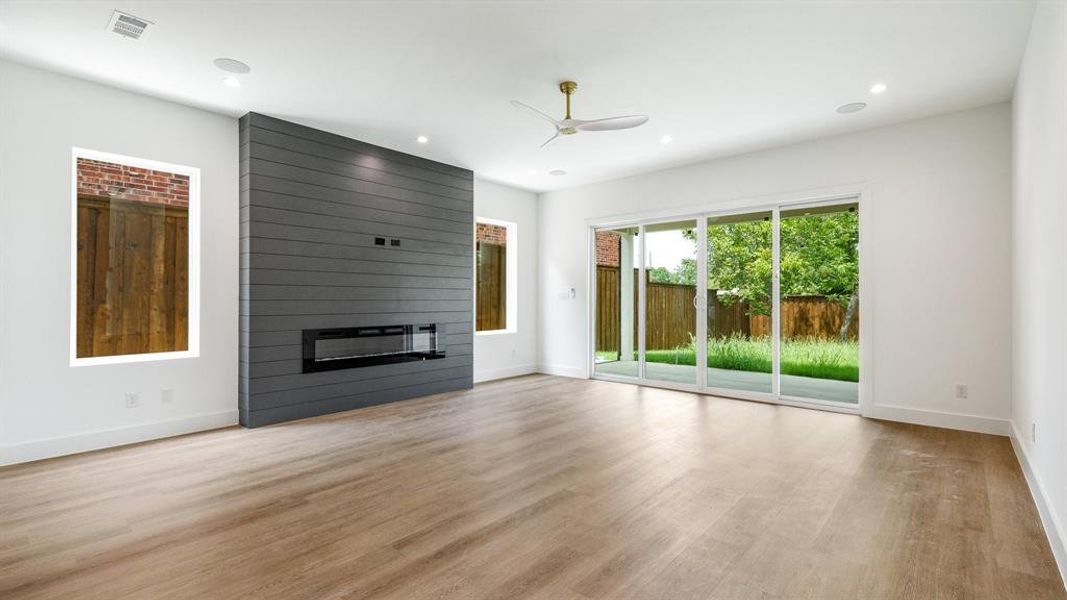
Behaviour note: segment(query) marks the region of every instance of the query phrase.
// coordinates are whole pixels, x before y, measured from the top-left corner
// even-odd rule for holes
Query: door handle
[[[698,310],[701,310],[705,307],[701,305],[706,303],[701,303],[701,297],[699,296],[694,296],[693,299],[693,304],[694,308]]]

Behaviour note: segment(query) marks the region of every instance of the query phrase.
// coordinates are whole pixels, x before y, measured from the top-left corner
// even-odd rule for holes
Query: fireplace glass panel
[[[358,367],[400,362],[418,361],[445,357],[443,336],[438,336],[438,324],[407,325],[313,330],[304,330],[304,372]]]

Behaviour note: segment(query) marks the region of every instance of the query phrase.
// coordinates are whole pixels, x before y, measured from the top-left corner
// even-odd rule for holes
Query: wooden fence
[[[688,344],[691,335],[695,335],[696,312],[693,303],[696,286],[646,282],[647,321],[646,326],[646,349],[666,349]],[[784,338],[803,337],[837,338],[845,313],[845,306],[821,296],[786,297],[782,303],[782,334]],[[770,317],[762,315],[749,315],[749,306],[744,302],[727,302],[720,298],[716,290],[708,289],[708,333],[710,337],[724,337],[736,334],[755,337],[770,336]],[[619,271],[617,267],[597,266],[596,351],[618,351],[620,336],[620,310]],[[634,270],[633,331],[637,331],[638,270]],[[857,310],[849,331],[850,339],[857,339],[859,316]]]
[[[621,297],[619,285],[619,268],[598,266],[596,273],[596,300],[595,313],[596,335],[596,350],[618,352],[621,335],[620,327]],[[637,307],[636,293],[633,305],[635,312]]]
[[[84,196],[79,196],[77,220],[77,357],[86,357],[185,350],[188,346],[188,208]]]
[[[506,329],[506,246],[484,242],[478,242],[477,250],[476,331],[488,331]]]
[[[781,330],[783,339],[800,338],[838,338],[847,308],[840,303],[828,299],[822,296],[793,296],[784,298],[782,302],[781,315],[782,325]],[[763,315],[753,315],[749,318],[750,326],[750,335],[754,337],[771,336],[771,317]],[[858,340],[859,312],[858,307],[848,330],[848,339]]]

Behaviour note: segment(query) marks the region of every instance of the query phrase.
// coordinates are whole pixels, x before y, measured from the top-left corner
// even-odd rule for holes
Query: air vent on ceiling
[[[133,39],[140,39],[148,26],[153,23],[146,20],[132,15],[115,10],[108,25],[108,29],[113,32],[122,36]]]

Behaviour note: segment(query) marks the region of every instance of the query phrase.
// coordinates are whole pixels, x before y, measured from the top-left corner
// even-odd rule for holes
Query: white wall
[[[0,60],[0,314],[0,463],[16,462],[237,423],[238,212],[238,139],[235,119]],[[202,231],[201,356],[193,359],[71,368],[69,364],[70,306],[71,148],[75,146],[201,168]],[[142,406],[127,410],[123,394],[139,391]],[[175,390],[173,404],[160,403],[161,389]]]
[[[1063,524],[1067,514],[1067,409],[1064,398],[1063,376],[1067,371],[1067,185],[1067,19],[1063,3],[1043,3],[1036,10],[1029,42],[1016,86],[1014,101],[1014,185],[1013,208],[1013,400],[1012,405],[1013,439],[1030,482],[1063,575],[1067,579]],[[1031,425],[1036,425],[1036,441],[1031,436]]]
[[[803,198],[808,191],[852,184],[866,185],[870,192],[864,205],[872,229],[863,231],[872,250],[864,259],[873,288],[874,306],[861,307],[872,338],[873,416],[1007,434],[1010,384],[1010,105],[1000,104],[881,128],[545,194],[540,197],[542,330],[540,362],[543,372],[585,377],[588,370],[587,219],[676,207],[708,207],[738,199],[795,193]],[[969,384],[969,399],[954,399],[954,383]],[[566,290],[576,288],[576,298],[568,300]]]
[[[539,331],[537,302],[538,240],[537,197],[532,193],[475,178],[474,205],[475,216],[517,223],[518,259],[517,288],[518,312],[516,332],[504,333],[476,334],[474,342],[474,378],[476,382],[531,373],[537,370],[538,335]]]

